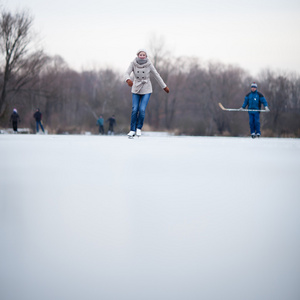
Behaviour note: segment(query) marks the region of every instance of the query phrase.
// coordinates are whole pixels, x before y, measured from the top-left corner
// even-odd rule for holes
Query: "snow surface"
[[[154,299],[215,300],[220,299],[241,300],[256,299],[300,300],[300,192],[300,139],[205,137],[172,137],[146,136],[130,140],[123,136],[0,135],[0,239],[0,299],[5,300],[100,300],[150,300]]]

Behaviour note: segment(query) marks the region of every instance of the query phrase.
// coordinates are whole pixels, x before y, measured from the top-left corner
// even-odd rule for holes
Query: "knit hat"
[[[137,55],[141,52],[145,52],[146,54],[146,56],[148,56],[147,52],[148,51],[144,49],[140,49],[137,51]]]
[[[14,107],[13,112],[16,112],[17,114],[17,109],[15,108]]]
[[[257,88],[257,84],[254,82],[251,84],[251,88]]]

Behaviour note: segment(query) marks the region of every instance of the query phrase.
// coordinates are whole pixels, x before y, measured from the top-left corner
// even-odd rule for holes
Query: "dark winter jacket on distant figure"
[[[36,111],[33,116],[37,122],[40,122],[42,118],[42,113],[40,111]]]
[[[10,122],[15,123],[16,123],[20,122],[20,118],[17,112],[14,111],[11,115],[10,120]]]
[[[12,114],[11,113],[10,121],[12,123],[13,129],[16,133],[18,128],[18,123],[21,122],[21,121],[16,109],[15,108]]]
[[[267,102],[263,94],[257,91],[253,92],[252,91],[245,96],[245,99],[243,104],[242,107],[244,110],[248,105],[248,109],[252,109],[259,110],[261,109],[261,104],[265,105],[264,106],[264,107],[268,106]]]
[[[108,122],[109,122],[109,129],[107,130],[112,131],[115,129],[113,129],[116,124],[116,121],[113,115],[112,117],[111,117],[105,121]]]

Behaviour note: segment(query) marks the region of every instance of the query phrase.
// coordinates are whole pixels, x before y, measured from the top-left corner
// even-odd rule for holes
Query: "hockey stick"
[[[219,104],[220,108],[225,111],[236,111],[251,112],[270,112],[266,110],[262,110],[246,109],[237,109],[225,108],[220,102]]]

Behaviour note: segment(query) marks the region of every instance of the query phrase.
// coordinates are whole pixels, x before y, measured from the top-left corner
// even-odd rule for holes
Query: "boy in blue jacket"
[[[99,126],[99,134],[102,134],[103,136],[104,132],[104,120],[102,116],[100,116],[97,121],[97,125]]]
[[[269,111],[268,105],[266,100],[263,94],[257,91],[257,85],[254,81],[251,85],[251,92],[246,95],[245,98],[244,102],[241,108],[241,109],[245,109],[248,105],[248,109],[259,110],[261,109],[261,104],[263,104],[265,109],[265,110]],[[253,112],[249,111],[249,121],[251,136],[252,138],[259,137],[260,137],[261,133],[260,128],[260,112]]]

